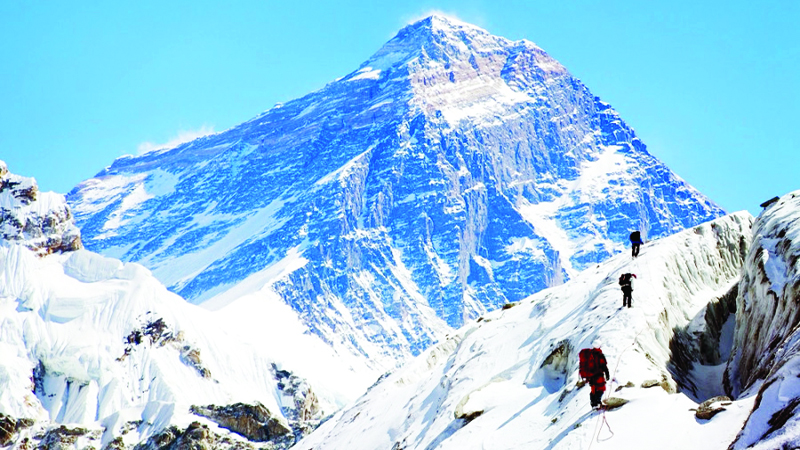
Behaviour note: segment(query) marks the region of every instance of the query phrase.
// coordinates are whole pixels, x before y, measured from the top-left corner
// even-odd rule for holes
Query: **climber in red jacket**
[[[579,374],[582,379],[591,386],[590,399],[592,408],[599,408],[601,404],[601,400],[606,387],[606,380],[610,378],[609,372],[606,359],[601,349],[597,348],[587,349],[580,350],[579,357]]]

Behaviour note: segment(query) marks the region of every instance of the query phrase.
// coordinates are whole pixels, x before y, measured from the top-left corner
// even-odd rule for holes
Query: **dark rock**
[[[717,396],[709,399],[700,404],[696,410],[695,415],[698,419],[709,420],[718,413],[726,410],[722,406],[730,404],[731,400],[728,396]]]
[[[123,440],[122,437],[117,437],[104,446],[102,450],[127,450]]]
[[[20,430],[31,427],[35,422],[31,419],[14,419],[1,413],[0,414],[0,446],[5,446],[12,442],[13,438]]]
[[[88,434],[88,430],[83,428],[77,427],[71,428],[64,425],[59,426],[59,427],[48,430],[40,442],[38,447],[39,449],[56,450],[65,450],[74,448],[74,445],[78,438]]]
[[[279,418],[273,416],[271,412],[261,404],[250,405],[242,403],[237,403],[232,405],[224,406],[209,405],[205,406],[192,406],[190,410],[197,415],[208,418],[222,427],[232,431],[252,441],[265,442],[287,437],[292,434],[292,430]]]

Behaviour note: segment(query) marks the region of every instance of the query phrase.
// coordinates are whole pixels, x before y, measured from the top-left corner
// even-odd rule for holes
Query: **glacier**
[[[443,339],[446,334],[481,315],[568,280],[623,251],[628,233],[636,228],[652,240],[721,216],[723,211],[658,161],[617,113],[538,46],[526,40],[511,41],[474,26],[433,15],[404,28],[356,70],[303,97],[276,106],[235,127],[173,148],[120,158],[67,194],[87,249],[146,267],[175,294],[213,310],[246,298],[253,303],[277,296],[306,327],[339,354],[357,355],[378,372],[392,368]]]

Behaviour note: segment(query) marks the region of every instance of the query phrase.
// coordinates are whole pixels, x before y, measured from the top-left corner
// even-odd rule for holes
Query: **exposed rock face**
[[[298,377],[286,370],[280,370],[273,365],[274,378],[278,381],[277,386],[286,401],[282,402],[281,407],[283,415],[287,418],[296,438],[299,439],[316,429],[324,417],[317,397],[305,379]]]
[[[135,446],[133,450],[254,450],[256,447],[249,443],[233,440],[225,436],[221,436],[215,433],[211,432],[207,426],[198,422],[193,422],[184,430],[174,426],[170,427],[162,432],[150,438],[144,443]]]
[[[310,329],[339,350],[360,355],[385,368],[416,354],[468,320],[573,277],[578,271],[621,251],[632,228],[638,228],[651,240],[720,216],[721,210],[648,153],[645,145],[610,106],[596,97],[564,67],[531,42],[507,40],[472,26],[434,16],[406,27],[356,71],[304,97],[276,107],[237,127],[169,150],[122,158],[68,194],[89,248],[148,266],[172,290],[196,303],[233,294],[236,285],[257,274],[292,307]]]
[[[747,264],[739,286],[733,351],[725,375],[726,388],[735,396],[745,393],[762,380],[750,417],[730,448],[738,450],[758,445],[758,448],[795,448],[800,446],[800,434],[795,431],[800,423],[800,290],[800,191],[794,191],[769,204],[755,222],[753,243],[747,256]]]
[[[11,443],[15,435],[22,429],[31,427],[35,422],[31,419],[14,419],[1,413],[0,414],[0,447],[3,447]],[[2,173],[1,169],[0,173]]]
[[[38,448],[52,450],[70,450],[75,448],[75,444],[78,439],[79,438],[88,434],[90,431],[84,428],[61,425],[55,428],[49,429],[40,442]]]
[[[142,326],[131,331],[125,339],[126,345],[124,353],[117,361],[122,361],[138,346],[144,344],[161,347],[169,345],[179,350],[180,354],[180,360],[186,365],[193,368],[204,378],[211,378],[211,371],[203,365],[200,355],[200,350],[185,341],[183,332],[173,332],[171,328],[166,324],[162,318],[155,318],[149,317],[142,320],[145,322]]]
[[[190,412],[208,418],[221,426],[245,437],[249,440],[259,442],[278,442],[285,439],[293,442],[294,438],[292,431],[285,422],[271,414],[269,410],[259,403],[252,405],[238,403],[233,405],[221,406],[210,405],[206,406],[192,406]]]
[[[41,256],[57,252],[73,251],[82,248],[80,233],[73,221],[72,213],[63,196],[52,192],[40,193],[34,179],[23,177],[9,173],[5,162],[0,161],[0,236],[3,240],[21,243]]]

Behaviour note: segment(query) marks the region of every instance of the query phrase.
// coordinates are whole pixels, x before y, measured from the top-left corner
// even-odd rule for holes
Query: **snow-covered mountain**
[[[25,448],[99,448],[130,449],[138,444],[159,448],[197,432],[214,448],[251,448],[269,442],[284,449],[362,391],[376,377],[360,360],[335,354],[329,346],[307,330],[279,298],[262,297],[256,303],[245,300],[212,313],[169,292],[144,266],[112,259],[86,250],[70,250],[42,256],[42,236],[27,232],[0,240],[0,447]],[[17,208],[4,211],[5,217],[20,221],[40,211],[54,211],[68,219],[70,209],[56,193],[39,193]],[[3,180],[26,180],[15,175],[3,173]],[[68,221],[60,229],[75,231]]]
[[[405,27],[357,70],[304,97],[279,105],[236,127],[171,149],[122,158],[68,194],[87,247],[108,256],[143,264],[173,292],[213,310],[245,296],[255,302],[277,293],[308,328],[342,355],[355,353],[378,368],[392,367],[443,338],[446,333],[483,314],[568,279],[621,251],[630,230],[639,229],[652,239],[719,217],[722,211],[654,158],[618,114],[540,48],[528,41],[511,41],[472,26],[437,15]]]
[[[455,332],[404,367],[383,379],[352,405],[338,414],[294,447],[299,450],[357,449],[548,449],[725,449],[734,440],[755,401],[753,395],[729,402],[710,420],[695,417],[698,402],[723,394],[724,360],[714,365],[690,363],[684,372],[674,355],[687,354],[700,358],[702,354],[687,349],[702,341],[723,353],[730,352],[734,331],[732,314],[722,324],[708,320],[715,305],[737,286],[750,240],[752,217],[747,212],[730,215],[646,245],[637,259],[621,254],[588,269],[564,285],[547,289],[504,309],[486,314]],[[612,378],[607,395],[629,401],[623,407],[603,413],[590,411],[588,386],[578,387],[578,351],[598,343],[607,357]],[[618,276],[627,272],[636,274],[632,308],[622,308]],[[685,331],[691,342],[680,342],[674,338]],[[696,381],[693,392],[678,387]]]

